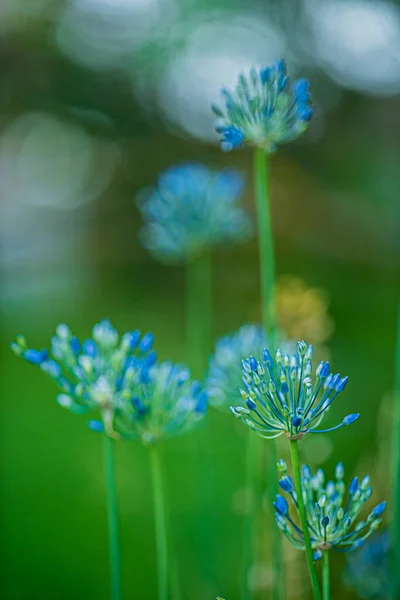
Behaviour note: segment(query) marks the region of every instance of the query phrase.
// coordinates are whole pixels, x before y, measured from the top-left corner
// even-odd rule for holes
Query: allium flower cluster
[[[326,430],[318,430],[317,428],[335,399],[346,387],[349,378],[331,374],[329,362],[321,361],[315,371],[313,381],[312,347],[303,342],[297,342],[297,352],[290,355],[284,354],[278,349],[274,359],[268,349],[264,348],[261,361],[252,356],[242,362],[244,388],[240,391],[246,406],[231,406],[233,413],[262,437],[273,438],[285,433],[290,439],[299,439],[307,433],[327,432],[352,423],[358,418],[358,414],[347,415],[339,425]]]
[[[24,338],[20,335],[12,346],[13,351],[32,364],[37,365],[54,380],[62,391],[57,397],[58,404],[76,414],[85,414],[99,410],[107,435],[118,437],[114,429],[114,416],[121,408],[125,397],[134,393],[130,380],[126,374],[132,370],[141,378],[145,379],[151,367],[155,364],[157,357],[153,347],[153,335],[147,332],[143,337],[138,330],[126,333],[121,337],[108,320],[104,320],[93,327],[92,338],[87,339],[82,343],[72,333],[68,326],[64,324],[59,325],[51,341],[51,351],[29,349]],[[102,430],[102,424],[97,421],[90,421],[89,426],[95,430]]]
[[[242,384],[242,360],[246,358],[250,355],[254,355],[257,359],[261,360],[263,350],[268,344],[264,328],[260,325],[251,324],[242,326],[238,331],[230,335],[226,335],[217,341],[214,353],[210,360],[206,383],[210,405],[222,410],[229,411],[230,406],[235,399],[240,397],[240,388]]]
[[[202,165],[189,163],[170,168],[160,175],[156,186],[149,191],[145,190],[139,197],[139,206],[145,222],[141,235],[144,246],[157,258],[169,262],[185,261],[193,258],[210,248],[217,245],[241,242],[249,238],[252,232],[251,222],[247,214],[240,206],[238,201],[243,189],[243,181],[238,172],[231,170],[213,171]]]
[[[189,429],[199,421],[207,409],[207,397],[198,383],[190,381],[190,373],[186,368],[166,362],[158,363],[156,352],[152,350],[153,336],[150,332],[142,336],[138,330],[125,333],[121,338],[108,320],[104,320],[94,326],[91,338],[81,343],[71,332],[67,325],[59,325],[51,343],[51,351],[29,349],[22,335],[11,345],[14,352],[40,368],[52,377],[63,392],[57,396],[57,403],[76,414],[100,413],[101,421],[94,419],[89,421],[89,427],[97,432],[105,429],[107,435],[117,438],[123,437],[140,439],[144,442],[154,442],[166,436],[174,435]]]
[[[242,74],[239,78],[238,83],[233,91],[223,90],[225,106],[212,105],[212,110],[218,118],[216,125],[216,130],[221,136],[221,149],[227,151],[241,147],[244,143],[263,148],[269,153],[275,151],[278,145],[294,140],[306,131],[313,112],[309,88],[309,82],[305,79],[298,79],[291,86],[287,73],[285,60],[278,60],[271,66],[259,69],[251,68],[248,78]]]
[[[373,508],[366,520],[358,520],[361,510],[372,494],[371,480],[367,475],[359,482],[357,477],[353,478],[347,489],[343,480],[344,475],[343,463],[338,463],[335,473],[335,480],[325,481],[324,472],[320,468],[313,476],[308,466],[304,465],[302,469],[302,488],[307,517],[307,523],[315,560],[322,556],[322,551],[332,549],[341,552],[348,552],[360,547],[369,536],[380,526],[382,521],[381,517],[386,507],[386,502],[382,502]],[[289,503],[298,510],[297,498],[291,477],[286,474],[286,466],[282,460],[279,465],[283,474],[279,481],[279,485],[289,498],[288,502],[284,496],[277,495],[274,505],[276,512],[276,521],[278,526],[293,546],[299,549],[305,549],[303,532],[290,515]]]
[[[154,365],[147,373],[145,378],[138,372],[133,369],[126,374],[131,387],[134,391],[134,395],[126,398],[117,420],[119,429],[126,438],[138,439],[145,443],[155,443],[165,437],[170,437],[189,431],[202,420],[206,413],[208,404],[207,395],[199,382],[190,380],[190,372],[186,367],[168,362],[162,362]]]

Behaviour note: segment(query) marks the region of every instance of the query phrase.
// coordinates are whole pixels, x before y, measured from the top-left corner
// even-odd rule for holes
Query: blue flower
[[[275,151],[278,145],[292,141],[305,132],[313,113],[308,81],[300,78],[291,85],[286,70],[285,60],[279,60],[269,67],[264,67],[259,70],[252,68],[248,76],[240,75],[237,85],[233,91],[223,90],[224,106],[212,105],[212,109],[217,117],[216,130],[221,136],[221,148],[225,151],[239,148],[245,143],[264,148],[267,153]]]
[[[51,357],[46,350],[39,351],[28,348],[25,338],[20,335],[11,346],[14,352],[29,362],[38,366],[54,380],[62,391],[57,398],[58,404],[76,414],[85,414],[98,411],[102,421],[94,420],[89,421],[89,426],[92,430],[100,431],[102,425],[108,435],[118,438],[119,434],[115,430],[115,417],[121,411],[127,397],[131,398],[133,394],[132,382],[126,374],[134,371],[137,377],[154,365],[157,358],[155,353],[152,349],[153,335],[148,333],[142,337],[138,331],[125,333],[121,338],[116,330],[107,319],[93,326],[92,338],[85,340],[82,345],[65,324],[59,325],[51,342]]]
[[[244,325],[238,331],[233,334],[227,335],[217,341],[214,353],[210,360],[206,382],[206,386],[209,396],[210,405],[222,410],[229,411],[231,405],[235,398],[240,399],[240,389],[242,385],[242,360],[246,358],[251,354],[261,360],[263,348],[268,345],[267,338],[264,330],[261,325]]]
[[[186,367],[169,362],[161,362],[156,364],[147,371],[147,376],[144,382],[139,373],[135,368],[128,368],[126,375],[128,383],[124,396],[128,397],[128,391],[132,389],[135,395],[131,397],[130,402],[123,402],[116,420],[118,429],[125,438],[139,440],[146,444],[156,443],[167,437],[175,436],[190,430],[203,420],[207,409],[207,395],[199,383],[191,380],[189,371]]]
[[[370,513],[366,520],[359,520],[360,513],[372,494],[372,490],[369,477],[365,477],[356,489],[353,481],[346,494],[346,486],[343,480],[344,476],[343,466],[340,462],[335,471],[335,480],[326,481],[324,472],[319,468],[313,476],[308,466],[304,465],[302,471],[302,485],[307,517],[308,530],[316,559],[322,556],[321,551],[332,549],[341,552],[347,552],[355,550],[363,545],[365,541],[381,524],[381,518],[386,506],[385,501],[378,504]],[[289,505],[283,496],[278,495],[274,505],[276,511],[276,522],[292,545],[299,549],[305,550],[304,537],[301,528],[294,520],[290,514]],[[280,487],[287,493],[289,500],[297,513],[298,508],[297,499],[290,476],[284,475],[279,482]]]
[[[160,175],[156,187],[141,194],[139,198],[139,207],[145,222],[141,235],[144,246],[157,258],[169,262],[190,260],[205,251],[217,245],[241,242],[249,238],[252,232],[251,220],[238,202],[243,189],[243,181],[238,172],[230,170],[213,171],[202,165],[189,163],[170,168]]]
[[[348,378],[329,373],[329,362],[320,362],[315,372],[313,382],[312,347],[303,342],[297,342],[297,352],[290,355],[284,354],[278,349],[274,359],[266,347],[263,352],[262,359],[258,361],[253,355],[242,362],[244,388],[240,390],[245,406],[231,406],[232,413],[262,437],[273,438],[285,433],[290,439],[299,439],[307,433],[324,433],[352,423],[358,418],[358,414],[347,415],[338,426],[323,430],[316,429],[338,394],[346,387]]]

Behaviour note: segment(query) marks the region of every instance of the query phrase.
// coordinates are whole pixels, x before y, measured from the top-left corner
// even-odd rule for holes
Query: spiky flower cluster
[[[241,361],[250,355],[254,355],[257,359],[261,360],[263,348],[267,346],[267,339],[263,326],[252,324],[242,326],[238,331],[231,335],[227,335],[218,340],[215,347],[215,351],[209,362],[209,367],[206,382],[206,386],[209,396],[209,402],[214,407],[222,410],[229,411],[230,406],[235,399],[240,397],[240,388],[242,384],[242,372]]]
[[[233,91],[223,90],[225,104],[224,109],[217,105],[212,105],[212,110],[218,118],[216,125],[216,130],[221,136],[221,147],[225,152],[240,147],[245,143],[262,148],[269,153],[275,151],[278,145],[294,140],[306,131],[313,112],[309,90],[309,82],[305,79],[298,79],[291,86],[287,73],[285,60],[278,60],[271,66],[258,69],[252,68],[248,76],[240,75],[237,85]]]
[[[242,362],[244,388],[240,391],[246,406],[231,406],[233,413],[262,437],[273,438],[285,433],[290,439],[299,439],[307,433],[327,432],[352,423],[358,418],[358,414],[347,415],[340,424],[327,430],[316,429],[334,400],[346,387],[349,378],[331,374],[329,362],[320,362],[315,372],[314,382],[312,376],[312,348],[303,341],[297,343],[297,352],[290,355],[284,354],[278,348],[274,360],[268,349],[263,350],[261,362],[252,356]]]
[[[186,367],[168,362],[154,364],[145,377],[133,369],[126,374],[134,393],[133,397],[126,395],[127,402],[124,402],[117,418],[118,428],[125,438],[138,439],[147,444],[158,442],[165,437],[175,436],[190,430],[202,420],[207,410],[208,401],[206,393],[199,382],[190,380],[190,372]]]
[[[230,170],[212,171],[203,165],[189,163],[169,168],[160,175],[156,186],[149,191],[145,190],[139,197],[138,203],[145,222],[141,235],[144,246],[159,259],[170,262],[184,261],[195,257],[213,246],[241,242],[249,238],[252,231],[251,221],[243,209],[239,205],[238,201],[243,189],[243,181],[238,172]]]
[[[153,336],[150,332],[142,336],[138,330],[125,333],[122,338],[107,319],[93,326],[92,337],[81,343],[71,332],[67,325],[59,325],[51,342],[51,354],[46,350],[36,350],[28,348],[25,338],[19,336],[11,346],[15,353],[31,363],[37,365],[53,379],[62,391],[57,397],[58,404],[77,414],[100,412],[101,421],[95,419],[89,420],[89,427],[97,432],[105,429],[107,435],[117,438],[122,437],[139,438],[144,442],[151,442],[187,429],[196,423],[207,409],[207,397],[196,382],[191,382],[189,370],[171,363],[158,363],[156,352],[152,350]],[[116,425],[122,425],[120,431]]]
[[[338,463],[335,473],[335,480],[325,481],[324,472],[319,468],[313,476],[308,466],[302,466],[302,483],[303,497],[306,509],[308,530],[314,552],[314,560],[322,557],[322,551],[332,549],[341,552],[348,552],[360,547],[364,542],[380,525],[382,521],[381,517],[386,507],[386,502],[382,502],[373,508],[366,520],[357,520],[364,505],[372,495],[372,489],[369,476],[365,476],[360,483],[355,476],[346,490],[344,479],[344,468],[342,463]],[[277,495],[274,505],[276,512],[276,521],[278,526],[293,546],[299,549],[305,549],[303,532],[290,515],[289,504],[284,496]],[[297,497],[291,477],[286,474],[286,465],[282,460],[277,464],[283,476],[279,479],[279,485],[289,498],[290,502],[298,509]]]
[[[133,395],[133,389],[126,375],[129,370],[133,370],[142,378],[146,378],[149,370],[156,362],[157,356],[152,348],[153,336],[150,332],[142,336],[138,330],[126,333],[121,337],[108,320],[104,320],[93,327],[92,338],[87,339],[82,343],[72,333],[69,327],[64,324],[59,325],[51,341],[51,352],[44,350],[36,350],[28,348],[25,338],[21,335],[11,346],[14,352],[32,364],[37,365],[54,380],[62,391],[57,397],[58,404],[76,414],[85,414],[99,410],[107,435],[118,437],[114,429],[114,418],[117,411],[121,409],[123,398],[129,394]],[[89,422],[89,426],[95,430],[101,430],[102,424],[95,420]]]

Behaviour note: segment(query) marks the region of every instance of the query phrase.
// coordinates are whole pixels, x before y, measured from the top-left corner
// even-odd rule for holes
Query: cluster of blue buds
[[[119,430],[123,434],[124,438],[141,440],[145,444],[155,443],[166,437],[174,436],[189,431],[203,419],[207,410],[208,404],[207,394],[199,382],[190,380],[190,372],[186,367],[168,362],[161,362],[154,365],[148,372],[145,378],[133,368],[126,373],[130,388],[134,390],[133,396],[124,391],[127,401],[123,403],[123,409],[119,412],[117,420]]]
[[[254,355],[257,359],[261,360],[263,350],[268,344],[264,328],[260,325],[251,324],[242,326],[238,331],[233,334],[225,336],[218,340],[215,347],[215,351],[209,362],[209,367],[206,382],[210,405],[218,409],[229,411],[231,405],[233,400],[240,395],[239,391],[242,384],[242,372],[241,361],[250,355]]]
[[[262,437],[273,438],[285,433],[290,439],[299,439],[307,433],[325,433],[353,423],[360,415],[351,413],[337,426],[324,430],[317,429],[327,411],[339,393],[345,389],[349,378],[331,374],[329,362],[321,361],[315,371],[314,382],[312,378],[312,346],[302,341],[297,343],[297,353],[285,354],[278,348],[274,360],[268,349],[264,348],[260,362],[253,355],[242,362],[244,389],[240,390],[245,406],[231,406],[233,413]]]
[[[126,375],[134,371],[139,380],[146,380],[149,372],[156,362],[157,356],[152,348],[153,336],[150,332],[142,336],[138,330],[125,333],[122,338],[107,319],[93,326],[92,337],[81,343],[71,332],[68,326],[64,324],[59,325],[51,341],[51,351],[29,349],[24,336],[18,336],[16,342],[11,344],[13,351],[32,364],[37,365],[54,380],[62,391],[57,398],[58,404],[76,414],[83,414],[99,411],[102,421],[94,420],[89,421],[89,427],[97,432],[105,429],[108,436],[120,438],[114,427],[115,415],[121,410],[125,398],[134,396],[131,378]]]
[[[243,189],[243,178],[234,170],[211,171],[205,165],[188,163],[169,168],[159,176],[158,183],[153,189],[142,192],[139,197],[138,204],[145,222],[141,235],[143,244],[156,258],[169,262],[176,262],[190,260],[213,246],[246,241],[252,234],[252,225],[249,217],[238,202]]]
[[[325,481],[324,472],[319,468],[313,476],[308,466],[303,465],[301,478],[303,494],[307,517],[307,523],[315,560],[321,558],[323,551],[331,549],[341,552],[348,552],[356,549],[363,545],[364,541],[380,526],[382,521],[381,517],[386,507],[386,502],[382,502],[373,508],[366,520],[358,520],[359,515],[365,503],[370,499],[372,492],[370,479],[367,475],[359,482],[357,477],[353,478],[347,490],[344,481],[344,468],[342,463],[337,464],[335,474],[335,480]],[[299,549],[305,549],[303,532],[290,515],[289,504],[285,497],[281,495],[277,495],[274,505],[276,511],[275,518],[278,526],[293,546]],[[287,475],[285,462],[281,459],[278,464],[278,469],[282,475],[279,481],[279,486],[287,495],[291,503],[298,509],[297,497],[291,477]]]
[[[241,147],[244,143],[263,148],[268,153],[275,151],[278,145],[289,142],[297,138],[307,130],[313,111],[309,89],[309,82],[305,79],[298,79],[291,86],[287,73],[285,60],[277,61],[271,66],[258,69],[252,68],[248,76],[240,75],[237,85],[233,91],[223,90],[225,106],[212,105],[212,110],[218,118],[216,125],[216,130],[222,137],[221,144],[222,150],[227,151]]]

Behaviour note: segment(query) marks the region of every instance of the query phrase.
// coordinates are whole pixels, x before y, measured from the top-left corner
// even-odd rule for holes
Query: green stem
[[[103,436],[103,448],[107,495],[107,510],[108,528],[109,550],[110,578],[111,596],[111,600],[121,600],[122,596],[121,585],[121,571],[119,542],[118,519],[115,478],[114,451],[115,441],[105,434]]]
[[[163,481],[161,460],[159,448],[159,444],[153,444],[149,449],[150,461],[153,489],[154,518],[156,549],[157,576],[158,584],[158,600],[167,600],[168,596],[168,546],[167,531],[166,510]]]
[[[398,313],[396,351],[395,377],[394,412],[392,438],[392,508],[391,531],[391,564],[392,586],[392,596],[393,600],[398,597],[398,591],[400,587],[400,578],[398,568],[400,561],[400,302],[399,300]]]
[[[276,349],[276,336],[275,275],[274,246],[268,184],[268,178],[267,157],[263,149],[255,149],[254,160],[254,181],[257,212],[261,297],[262,321],[272,351]],[[278,600],[285,597],[285,583],[283,557],[282,539],[276,526],[272,509],[267,512],[268,522],[268,528],[271,540],[271,556],[275,581],[273,591],[273,600]],[[271,508],[277,492],[276,471],[276,447],[274,442],[268,446],[268,459],[269,463],[267,492],[268,506]],[[259,457],[253,468],[260,468],[263,459]],[[260,454],[264,447],[260,446]],[[246,596],[241,597],[246,600]]]
[[[317,576],[313,558],[313,552],[308,529],[306,511],[302,491],[301,476],[299,455],[298,444],[297,440],[290,440],[290,449],[295,491],[297,496],[298,508],[302,531],[304,536],[305,548],[311,584],[315,600],[321,600],[321,598]]]
[[[257,211],[258,235],[260,270],[261,302],[262,302],[262,322],[273,348],[276,341],[276,319],[275,296],[275,269],[273,235],[270,210],[270,205],[268,189],[268,180],[267,157],[262,149],[259,148],[255,150],[254,163],[254,175],[256,199]]]
[[[188,261],[186,267],[186,335],[189,361],[189,365],[194,376],[201,378],[204,376],[206,370],[212,343],[212,258],[210,252],[205,251],[203,254]]]
[[[330,558],[329,555],[329,551],[324,551],[322,559],[322,569],[323,591],[323,600],[330,600],[330,566],[329,562]]]

